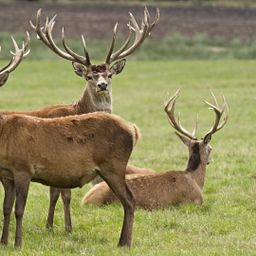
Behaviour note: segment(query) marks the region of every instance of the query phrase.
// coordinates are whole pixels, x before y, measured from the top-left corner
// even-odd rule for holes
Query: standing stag
[[[63,188],[70,188],[81,187],[99,175],[106,181],[123,204],[124,210],[124,216],[121,234],[119,241],[119,246],[130,246],[131,242],[134,213],[134,199],[125,182],[125,171],[128,160],[134,146],[138,140],[140,135],[138,128],[134,125],[126,122],[119,117],[106,113],[95,113],[56,118],[40,118],[19,113],[1,112],[0,117],[0,178],[5,188],[4,209],[4,223],[1,241],[4,245],[8,243],[10,215],[16,197],[15,205],[16,231],[14,244],[16,248],[22,246],[22,223],[30,181],[38,182],[45,185]],[[9,64],[0,69],[0,80],[2,85],[6,82],[9,73],[15,69],[22,60],[29,52],[29,33],[27,39],[20,49],[13,38],[15,53]]]
[[[120,49],[113,53],[117,30],[117,23],[115,26],[111,46],[104,63],[99,65],[92,65],[90,59],[83,35],[82,40],[84,56],[79,55],[74,52],[66,45],[65,41],[64,28],[62,30],[62,40],[65,51],[59,48],[55,43],[53,39],[52,32],[55,23],[56,15],[50,21],[47,16],[44,26],[41,25],[41,10],[38,9],[35,26],[31,21],[30,23],[43,43],[62,58],[72,61],[72,64],[77,75],[84,77],[87,82],[84,92],[79,100],[72,104],[60,105],[53,105],[39,110],[28,112],[19,112],[19,114],[23,114],[45,118],[52,118],[71,115],[81,114],[98,111],[102,111],[111,113],[112,109],[112,95],[111,80],[113,74],[119,74],[122,70],[125,64],[125,58],[136,50],[150,33],[157,22],[159,18],[159,11],[157,8],[157,15],[155,20],[151,24],[149,21],[149,14],[146,8],[145,8],[143,21],[140,28],[130,12],[130,21],[132,25],[128,24],[129,32],[127,39]],[[63,189],[50,187],[50,204],[47,221],[47,227],[53,227],[54,211],[60,192],[62,197],[64,206],[65,226],[66,231],[71,232],[72,228],[70,211],[71,189]],[[12,180],[6,180],[4,183],[5,197],[3,209],[4,215],[4,225],[2,234],[1,243],[7,244],[8,238],[8,230],[11,211],[13,206],[14,198],[11,200],[14,189],[14,185]],[[129,173],[149,171],[133,166],[127,166],[127,172]],[[132,38],[135,33],[134,41],[130,47],[129,44]],[[4,114],[13,114],[16,112],[4,112]]]
[[[43,28],[41,25],[41,10],[38,10],[35,25],[30,21],[32,27],[36,32],[38,37],[42,40],[43,43],[59,56],[72,62],[76,74],[84,78],[88,83],[84,92],[79,101],[72,105],[66,106],[61,106],[61,109],[54,109],[54,115],[45,115],[48,117],[52,117],[86,113],[98,111],[112,112],[112,96],[111,79],[113,74],[118,74],[123,70],[125,63],[125,58],[134,52],[143,42],[150,33],[159,19],[160,14],[158,8],[156,18],[151,24],[148,10],[145,7],[144,16],[140,28],[131,12],[130,14],[130,23],[128,23],[128,27],[129,31],[127,39],[124,43],[115,53],[114,50],[118,24],[114,26],[112,41],[104,64],[96,65],[91,64],[89,55],[83,34],[81,37],[84,52],[84,56],[79,55],[70,49],[65,42],[65,30],[63,26],[62,31],[62,43],[65,51],[59,48],[54,41],[52,33],[55,24],[56,14],[51,20],[47,17]],[[69,233],[72,229],[70,210],[71,191],[50,187],[50,203],[47,221],[47,227],[53,227],[54,210],[60,194],[61,193],[64,205],[65,219],[65,228]],[[145,169],[140,168],[133,166],[127,166],[127,173],[144,173]],[[134,33],[134,42],[130,45],[133,35]],[[95,183],[99,181],[98,177],[92,182]]]
[[[210,159],[211,147],[209,144],[212,135],[219,130],[224,127],[228,119],[228,107],[224,97],[223,98],[223,106],[220,108],[214,95],[212,94],[215,104],[215,105],[205,101],[208,106],[215,112],[216,116],[215,122],[209,132],[205,135],[203,139],[199,141],[195,136],[196,130],[195,128],[192,134],[182,127],[178,119],[177,122],[174,113],[175,103],[179,95],[179,91],[177,91],[175,95],[168,101],[165,107],[165,111],[167,114],[170,125],[176,130],[175,132],[184,144],[188,146],[189,154],[188,162],[185,171],[170,171],[148,175],[129,175],[126,177],[126,181],[135,198],[136,206],[151,210],[157,208],[161,208],[166,207],[171,204],[188,203],[202,204],[203,200],[203,189],[205,178],[206,165],[209,164]],[[105,182],[101,182],[101,183],[93,187],[85,196],[82,201],[82,204],[87,203],[97,205],[111,203],[117,200]],[[223,121],[220,123],[223,113],[224,115]]]

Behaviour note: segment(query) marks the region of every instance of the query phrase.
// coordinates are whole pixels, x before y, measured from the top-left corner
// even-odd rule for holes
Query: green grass
[[[256,205],[255,201],[256,191],[256,166],[255,162],[256,120],[255,104],[256,100],[256,76],[255,71],[256,61],[228,60],[214,61],[165,61],[147,62],[129,61],[122,74],[113,78],[114,112],[135,123],[140,127],[143,137],[141,141],[136,147],[131,158],[130,163],[159,170],[184,169],[187,157],[187,150],[175,135],[167,120],[163,110],[163,104],[167,91],[174,93],[177,88],[181,88],[181,96],[177,103],[177,112],[181,112],[181,119],[185,127],[192,129],[197,112],[199,115],[199,137],[203,136],[212,124],[214,116],[203,103],[202,99],[211,100],[209,91],[210,87],[218,97],[225,95],[230,107],[230,118],[227,126],[213,137],[211,144],[213,148],[212,156],[214,161],[208,166],[204,191],[204,205],[171,206],[167,209],[150,212],[137,209],[134,223],[133,244],[131,250],[116,248],[123,216],[122,208],[117,205],[95,208],[88,206],[81,208],[80,201],[90,186],[73,190],[72,213],[74,230],[71,235],[65,234],[63,226],[63,210],[60,202],[57,207],[54,231],[48,231],[45,227],[48,204],[48,188],[36,183],[31,184],[23,225],[23,249],[17,252],[13,248],[15,224],[13,215],[8,248],[0,247],[0,255],[153,255],[255,255],[256,247]],[[70,64],[57,61],[25,61],[11,76],[7,85],[0,90],[0,110],[21,110],[34,109],[51,104],[72,102],[80,96],[84,86],[84,81],[74,75]],[[0,205],[3,199],[3,190],[1,186],[0,191]]]

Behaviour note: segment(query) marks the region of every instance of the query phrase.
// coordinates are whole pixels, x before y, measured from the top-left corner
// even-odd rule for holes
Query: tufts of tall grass
[[[146,40],[137,52],[130,57],[131,59],[138,60],[200,60],[231,59],[256,59],[256,42],[243,42],[238,38],[228,42],[225,41],[220,38],[212,39],[209,38],[205,35],[199,34],[192,38],[185,37],[178,34],[176,34],[160,40],[154,39]],[[37,60],[50,59],[56,59],[60,58],[53,53],[39,40],[32,38],[31,41],[31,53],[29,58]],[[106,55],[109,44],[109,41],[105,40],[97,40],[88,40],[88,49],[93,59],[104,59]],[[1,59],[9,58],[10,54],[9,51],[13,48],[9,33],[0,32],[0,44],[2,47]],[[82,54],[81,41],[72,39],[67,42],[74,51]],[[14,36],[17,41],[21,43],[24,38],[24,34],[16,34]],[[60,40],[57,40],[58,45],[61,45]],[[116,47],[118,47],[118,42]]]

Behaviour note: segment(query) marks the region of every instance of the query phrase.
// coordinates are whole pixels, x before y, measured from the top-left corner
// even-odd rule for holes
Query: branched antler
[[[209,109],[212,109],[215,113],[216,116],[215,119],[213,126],[211,128],[207,133],[204,138],[205,141],[205,138],[209,138],[213,134],[224,127],[227,122],[228,118],[229,110],[228,105],[224,96],[222,97],[223,99],[223,103],[221,108],[220,108],[215,96],[211,90],[211,94],[214,100],[215,105],[204,100],[204,101],[209,107]],[[221,119],[223,114],[224,114],[224,117],[222,122],[220,124]]]
[[[140,28],[138,24],[132,13],[130,13],[130,21],[128,24],[129,33],[127,38],[123,45],[115,52],[113,53],[114,49],[117,31],[118,23],[115,24],[113,32],[113,35],[109,51],[106,58],[105,63],[108,65],[117,60],[123,59],[134,52],[143,42],[145,38],[149,36],[152,30],[158,21],[160,16],[160,12],[158,8],[156,12],[156,17],[154,21],[150,24],[150,16],[146,6],[144,12],[144,17],[141,24]],[[65,59],[85,65],[87,67],[91,66],[90,58],[88,53],[84,36],[82,34],[81,36],[84,54],[86,56],[82,56],[76,53],[68,47],[65,41],[65,30],[63,26],[62,31],[62,43],[65,51],[58,47],[54,41],[52,34],[53,29],[55,24],[56,14],[49,20],[48,16],[46,18],[44,26],[41,26],[41,8],[37,12],[36,21],[35,26],[30,20],[30,24],[37,34],[38,38],[41,39],[44,44],[61,57]],[[128,48],[130,42],[133,34],[134,32],[134,41],[132,45]]]
[[[174,96],[171,97],[165,105],[165,107],[164,109],[168,116],[168,119],[171,126],[177,131],[182,134],[191,139],[197,140],[197,138],[195,136],[197,126],[197,122],[196,121],[196,125],[192,133],[191,133],[184,128],[182,126],[179,119],[179,114],[176,122],[176,119],[174,113],[175,109],[175,105],[176,101],[179,96],[180,89],[178,89],[174,95]]]
[[[227,122],[228,118],[229,111],[227,103],[225,98],[223,95],[223,102],[222,107],[219,107],[219,105],[214,95],[211,90],[211,94],[213,98],[214,102],[214,104],[204,101],[209,107],[211,109],[215,112],[216,116],[213,126],[211,128],[204,137],[204,141],[208,143],[210,141],[212,134],[213,134],[223,128]],[[196,135],[197,125],[197,121],[192,133],[189,132],[181,126],[179,119],[179,115],[177,120],[177,122],[174,114],[175,106],[176,101],[179,96],[180,89],[178,89],[174,95],[168,101],[165,105],[164,109],[168,116],[168,118],[169,122],[174,129],[180,133],[191,139],[197,140]],[[223,115],[224,115],[223,121],[221,122],[220,122]]]
[[[80,55],[76,53],[68,47],[65,41],[65,30],[63,26],[62,29],[62,43],[65,50],[65,51],[58,47],[54,41],[52,34],[52,31],[54,27],[57,15],[55,15],[49,20],[48,16],[46,18],[44,26],[41,26],[41,10],[40,8],[37,12],[36,21],[36,25],[34,25],[30,20],[30,24],[37,34],[38,38],[41,39],[43,43],[58,55],[63,58],[69,60],[73,62],[77,62],[87,67],[91,66],[90,59],[87,49],[84,37],[85,36],[81,35],[82,43],[85,56]]]
[[[129,30],[128,36],[126,40],[122,46],[117,51],[113,53],[116,37],[118,23],[116,23],[115,27],[114,27],[112,40],[109,52],[108,52],[106,60],[106,64],[110,64],[115,61],[126,57],[132,53],[142,44],[146,37],[147,37],[151,34],[150,33],[158,21],[160,16],[160,12],[158,8],[157,8],[155,20],[151,23],[150,22],[150,16],[148,11],[146,7],[145,8],[144,13],[144,17],[141,24],[140,28],[136,20],[131,12],[129,12],[130,17],[130,21],[127,25]],[[131,40],[131,38],[134,31],[135,34],[134,41],[132,45],[127,49],[128,46]]]
[[[30,43],[30,36],[28,32],[26,30],[26,38],[25,42],[22,43],[22,47],[20,49],[17,43],[13,37],[11,37],[14,47],[14,52],[12,51],[10,51],[13,56],[9,63],[2,68],[0,70],[0,75],[1,75],[8,72],[9,73],[16,69],[24,57],[28,55],[30,51],[29,47]]]

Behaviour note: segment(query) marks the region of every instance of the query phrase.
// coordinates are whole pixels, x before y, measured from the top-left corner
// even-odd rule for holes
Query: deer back
[[[127,161],[135,144],[139,137],[139,130],[135,125],[127,123],[119,117],[105,113],[97,113],[66,117],[51,119],[43,119],[35,117],[19,115],[2,115],[0,143],[0,149],[1,167],[9,170],[13,172],[26,166],[31,173],[33,179],[47,185],[53,185],[57,187],[68,187],[78,186],[79,178],[84,175],[86,183],[92,179],[91,175],[96,176],[95,169],[103,163],[111,161],[115,159]]]

